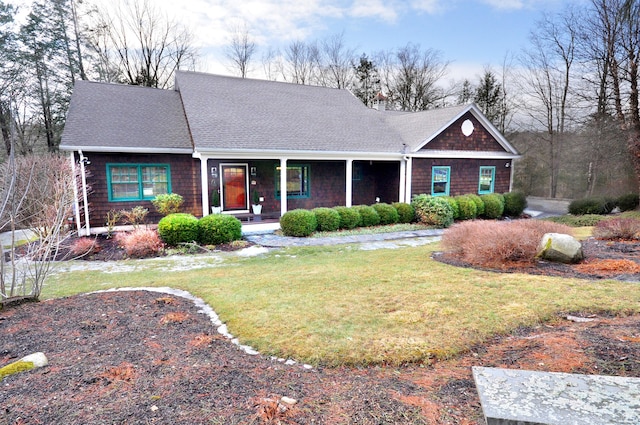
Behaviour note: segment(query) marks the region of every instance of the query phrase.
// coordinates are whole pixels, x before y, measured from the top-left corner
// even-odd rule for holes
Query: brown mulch
[[[592,317],[592,322],[578,323],[561,318],[534,328],[520,329],[472,348],[469,352],[453,359],[427,364],[414,364],[400,367],[378,366],[363,368],[316,368],[309,370],[298,364],[288,365],[262,355],[248,355],[217,332],[207,316],[199,312],[191,301],[176,296],[142,291],[99,293],[5,307],[0,313],[0,366],[40,350],[47,355],[50,364],[43,368],[10,376],[0,382],[0,425],[9,424],[483,424],[481,409],[471,374],[471,365],[536,370],[640,377],[640,317]],[[629,248],[609,250],[604,244],[600,260]],[[283,395],[298,401],[292,405],[282,400]]]

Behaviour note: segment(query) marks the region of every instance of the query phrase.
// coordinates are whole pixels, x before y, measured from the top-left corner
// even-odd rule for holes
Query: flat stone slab
[[[640,424],[640,378],[635,378],[543,372],[481,367],[473,367],[472,370],[487,425],[569,425]]]

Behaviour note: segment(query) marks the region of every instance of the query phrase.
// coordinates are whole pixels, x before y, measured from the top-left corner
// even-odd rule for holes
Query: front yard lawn
[[[609,280],[597,281],[556,278],[523,274],[502,274],[455,267],[433,261],[430,256],[440,245],[433,244],[420,247],[363,251],[354,246],[308,247],[274,251],[257,257],[243,258],[231,254],[207,268],[186,270],[180,266],[181,259],[142,260],[149,264],[164,264],[162,272],[151,267],[135,271],[135,261],[129,261],[133,268],[125,273],[82,271],[59,273],[50,278],[43,290],[43,298],[52,298],[90,291],[118,287],[168,286],[188,291],[207,302],[240,340],[266,354],[292,358],[305,363],[331,365],[399,364],[451,357],[494,335],[508,333],[519,327],[555,320],[559,313],[587,313],[608,312],[621,315],[638,313],[640,309],[640,285]],[[175,271],[164,270],[168,261],[175,261]]]

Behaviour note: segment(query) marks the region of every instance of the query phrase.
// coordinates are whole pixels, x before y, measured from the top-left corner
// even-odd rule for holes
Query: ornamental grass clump
[[[81,237],[74,241],[70,248],[70,253],[75,257],[79,257],[90,256],[100,252],[102,248],[99,242],[96,238],[86,237]]]
[[[459,195],[454,198],[458,205],[458,220],[471,220],[477,217],[478,213],[476,204],[473,199],[466,195]]]
[[[310,236],[317,228],[317,222],[315,214],[309,210],[301,209],[296,209],[285,213],[280,220],[280,226],[282,231],[285,236],[304,237]]]
[[[241,239],[242,235],[242,228],[240,220],[233,216],[221,214],[210,214],[198,220],[198,242],[204,245],[215,245],[229,243],[233,241]]]
[[[445,231],[442,237],[442,246],[450,254],[466,263],[476,266],[501,269],[513,262],[531,263],[535,261],[538,246],[544,234],[553,233],[572,234],[572,229],[567,226],[547,221],[535,220],[517,220],[511,222],[499,221],[468,221],[456,224]]]
[[[481,195],[480,197],[484,204],[485,210],[483,216],[488,219],[497,219],[503,216],[504,208],[505,203],[503,195],[493,193],[489,194]]]
[[[198,225],[198,219],[193,215],[185,213],[174,213],[166,216],[159,221],[157,230],[160,237],[165,244],[172,246],[176,246],[181,243],[186,243],[193,242],[198,240],[198,234],[199,230]]]
[[[358,226],[358,225],[361,220],[360,214],[355,208],[349,207],[339,206],[332,208],[338,213],[340,218],[339,229],[352,229]]]
[[[599,239],[610,240],[626,240],[631,241],[640,239],[640,220],[631,218],[615,218],[611,219],[603,220],[597,223],[593,231],[593,236]]]
[[[453,210],[449,203],[440,197],[436,197],[424,194],[414,196],[411,203],[414,208],[418,221],[424,224],[441,228],[449,227],[453,222]]]
[[[374,208],[370,206],[364,205],[361,205],[353,207],[358,211],[360,215],[361,220],[358,224],[359,227],[371,227],[380,224],[380,217]]]
[[[162,251],[164,247],[157,232],[153,230],[144,228],[137,228],[130,232],[122,233],[118,233],[116,237],[119,245],[123,247],[126,253],[129,258],[146,258],[156,256]]]
[[[331,208],[320,207],[312,210],[312,211],[316,218],[317,224],[317,230],[325,232],[335,231],[340,228],[340,214],[336,210]]]
[[[399,218],[398,222],[405,224],[411,223],[415,221],[415,212],[414,208],[410,204],[402,202],[396,202],[391,205],[397,210]]]
[[[385,203],[377,203],[372,205],[378,214],[380,218],[380,225],[386,225],[398,223],[399,219],[399,215],[396,209],[392,205]]]

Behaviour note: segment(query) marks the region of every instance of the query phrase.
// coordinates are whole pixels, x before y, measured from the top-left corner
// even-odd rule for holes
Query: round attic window
[[[467,119],[462,124],[461,129],[463,134],[468,137],[469,136],[473,133],[474,129],[474,125],[471,121]]]

